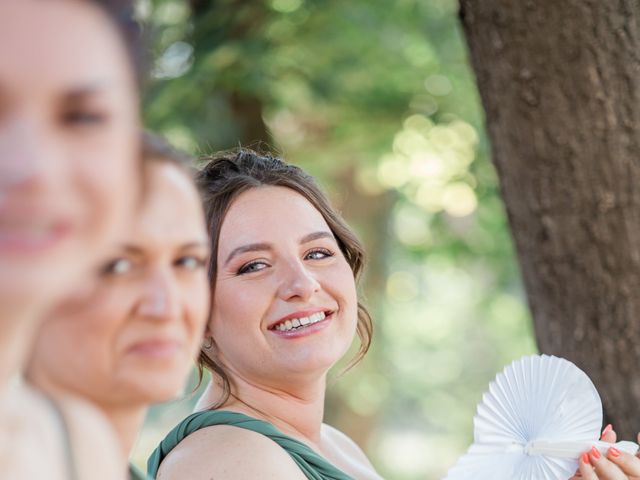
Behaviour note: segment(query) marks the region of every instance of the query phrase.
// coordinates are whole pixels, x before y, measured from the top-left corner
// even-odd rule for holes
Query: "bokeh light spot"
[[[446,186],[443,192],[442,199],[443,207],[448,214],[455,217],[463,217],[469,215],[474,212],[477,207],[477,198],[474,191],[467,183],[457,182]]]

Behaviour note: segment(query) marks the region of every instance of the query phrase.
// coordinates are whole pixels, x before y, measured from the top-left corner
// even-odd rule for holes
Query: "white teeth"
[[[307,317],[302,317],[284,321],[284,322],[278,324],[273,328],[280,331],[287,331],[304,326],[316,323],[326,318],[325,312],[318,312]]]

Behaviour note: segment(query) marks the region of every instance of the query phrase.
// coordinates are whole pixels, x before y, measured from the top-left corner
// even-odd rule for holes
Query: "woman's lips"
[[[327,312],[322,319],[312,323],[311,322],[288,330],[282,330],[275,328],[270,329],[270,332],[282,338],[292,339],[304,337],[313,334],[322,330],[328,326],[334,316],[334,312]]]
[[[55,247],[73,234],[78,224],[79,212],[78,208],[54,198],[39,199],[17,196],[0,196],[0,253],[21,254],[36,254]]]
[[[153,340],[143,341],[136,343],[130,347],[127,351],[133,354],[155,359],[162,359],[171,357],[177,353],[182,349],[182,345],[180,342],[173,340],[155,339]]]
[[[10,222],[0,218],[0,252],[15,254],[36,254],[47,250],[53,248],[70,236],[73,230],[72,225],[67,222],[36,222],[32,221],[18,222]]]
[[[267,328],[270,330],[288,330],[294,327],[298,327],[302,325],[306,325],[317,322],[323,319],[333,313],[333,311],[329,309],[316,307],[295,312],[285,316],[271,323]]]

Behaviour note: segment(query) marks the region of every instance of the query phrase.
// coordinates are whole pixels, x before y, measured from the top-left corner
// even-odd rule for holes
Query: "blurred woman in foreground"
[[[125,233],[100,271],[93,290],[88,296],[67,298],[49,317],[38,334],[27,376],[38,387],[55,395],[63,393],[85,397],[100,408],[115,427],[123,452],[128,455],[133,447],[149,405],[171,400],[180,392],[199,349],[209,307],[209,289],[206,275],[209,247],[201,203],[186,159],[158,138],[147,136],[144,143],[145,189],[143,203],[130,229]],[[134,479],[146,478],[132,466],[129,475]]]
[[[70,290],[98,261],[132,209],[138,181],[138,96],[134,70],[121,29],[121,12],[108,11],[107,2],[71,0],[12,0],[0,2],[0,469],[3,478],[24,479],[122,478],[124,464],[110,429],[98,414],[85,405],[70,399],[51,400],[25,386],[20,379],[39,321],[60,296]]]
[[[212,258],[209,270],[212,294],[212,307],[200,363],[212,371],[213,379],[199,403],[200,410],[180,423],[164,440],[149,460],[149,473],[160,479],[237,479],[241,478],[316,479],[380,479],[361,449],[344,434],[322,422],[327,373],[347,352],[357,331],[362,342],[357,361],[367,352],[371,336],[371,320],[365,308],[357,301],[356,280],[362,270],[364,253],[361,244],[328,202],[311,177],[298,168],[275,158],[245,150],[211,159],[198,176],[212,245]]]

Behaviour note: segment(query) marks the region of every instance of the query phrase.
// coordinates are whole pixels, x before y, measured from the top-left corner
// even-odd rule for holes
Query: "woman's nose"
[[[314,275],[300,261],[292,262],[285,267],[282,273],[282,278],[280,284],[279,294],[282,299],[287,300],[298,298],[304,301],[308,300],[316,292],[320,290],[320,284]]]
[[[151,272],[144,286],[143,293],[138,306],[138,314],[147,317],[160,320],[170,320],[179,314],[178,309],[179,305],[178,296],[178,290],[174,276],[170,270],[166,269],[158,269],[155,271]]]

